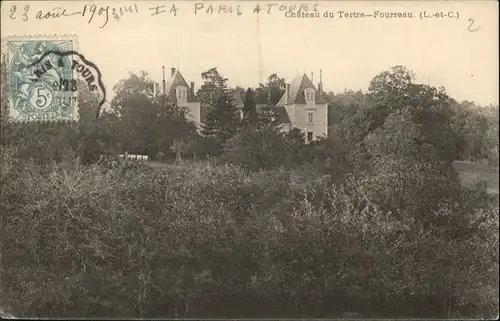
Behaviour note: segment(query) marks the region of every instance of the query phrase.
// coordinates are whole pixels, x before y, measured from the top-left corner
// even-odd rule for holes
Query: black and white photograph
[[[430,319],[498,319],[499,309],[499,6],[497,1],[192,1],[148,0],[66,1],[1,1],[0,228],[0,316],[10,319],[286,319],[377,319],[381,320]]]

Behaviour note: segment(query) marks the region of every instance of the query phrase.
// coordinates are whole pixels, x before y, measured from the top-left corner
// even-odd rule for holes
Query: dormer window
[[[312,91],[305,90],[304,93],[304,94],[306,101],[314,101],[315,99],[315,95],[314,91],[310,90]]]
[[[178,88],[177,91],[177,98],[180,99],[184,99],[186,98],[187,94],[186,90],[181,88]]]

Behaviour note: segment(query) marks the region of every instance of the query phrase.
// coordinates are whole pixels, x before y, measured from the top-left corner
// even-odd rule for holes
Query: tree
[[[131,74],[130,77],[121,81],[114,87],[116,95],[112,102],[112,106],[114,111],[120,118],[118,133],[123,150],[131,153],[140,154],[144,154],[154,157],[161,151],[168,151],[175,140],[192,139],[196,134],[196,129],[194,124],[186,120],[186,110],[167,100],[164,95],[154,97],[153,92],[153,81],[150,80],[144,71],[139,75]]]
[[[453,111],[451,122],[453,128],[462,140],[463,145],[459,157],[461,160],[474,161],[488,161],[490,164],[498,166],[498,106],[491,106],[481,107],[472,102],[464,101],[460,103],[450,98],[450,106]]]
[[[438,204],[457,201],[459,182],[451,164],[458,158],[461,146],[461,140],[451,125],[452,113],[448,101],[448,97],[444,89],[413,83],[414,73],[400,66],[376,75],[370,84],[368,100],[358,108],[355,114],[344,119],[340,125],[341,141],[340,145],[349,146],[350,150],[340,159],[345,158],[358,179],[363,183],[363,193],[383,210],[403,213],[423,224],[430,224],[433,213],[438,210]]]
[[[282,126],[275,108],[277,104],[285,92],[285,79],[278,76],[277,74],[273,73],[267,79],[266,84],[259,84],[259,86],[255,91],[255,99],[254,99],[259,110],[258,115],[258,127],[262,128],[266,126],[270,126],[276,129]]]
[[[239,113],[233,103],[231,98],[229,98],[225,95],[220,95],[217,103],[211,106],[208,112],[202,131],[203,135],[214,138],[218,146],[215,152],[217,154],[221,152],[226,142],[237,133],[240,126],[240,118]]]
[[[443,87],[437,88],[426,85],[414,83],[415,75],[413,71],[407,69],[403,66],[395,66],[389,70],[380,73],[374,77],[370,83],[369,88],[370,104],[367,115],[370,120],[370,124],[367,128],[369,133],[382,125],[386,118],[392,111],[404,109],[409,106],[413,107],[413,111],[420,114],[419,120],[424,122],[428,111],[432,114],[435,109],[442,111],[443,116],[450,111],[448,103],[448,96]]]
[[[343,142],[341,138],[335,135],[331,135],[331,136],[314,141],[309,144],[310,150],[309,154],[310,156],[308,160],[309,165],[313,166],[315,171],[329,175],[333,180],[333,181],[339,185],[345,183],[345,180],[352,171],[352,163],[348,158],[348,154],[352,147],[344,142]]]
[[[123,105],[128,99],[142,97],[149,99],[153,97],[154,93],[154,82],[149,77],[147,72],[141,71],[139,74],[129,73],[129,77],[123,79],[113,86],[113,90],[116,94],[112,102],[112,107],[117,108],[122,111],[130,107],[129,105]]]
[[[400,105],[405,103],[408,96],[408,92],[412,85],[415,78],[415,73],[404,66],[399,65],[391,68],[376,75],[371,81],[369,85],[369,93],[371,94],[372,98],[375,103],[383,104]]]
[[[209,139],[213,139],[216,147],[211,153],[218,155],[221,152],[224,145],[227,140],[235,135],[240,126],[240,116],[238,111],[233,102],[232,91],[228,88],[227,79],[220,75],[215,66],[202,74],[202,78],[204,79],[204,83],[198,92],[198,94],[203,104],[208,104],[209,106],[205,121],[203,125],[202,133]]]
[[[258,115],[257,116],[256,104],[254,98],[255,94],[251,88],[248,88],[245,94],[245,97],[243,109],[243,121],[247,124],[256,124]]]
[[[113,99],[112,104],[113,111],[120,116],[120,131],[119,135],[123,150],[132,153],[142,154],[146,152],[145,143],[150,140],[149,138],[154,130],[156,119],[152,98],[152,89],[149,88],[153,86],[152,81],[148,79],[147,73],[141,71],[140,75],[131,74],[129,78],[121,80],[114,88],[116,95]],[[146,151],[154,153],[156,151]]]
[[[230,97],[230,93],[231,91],[228,87],[227,83],[227,79],[220,75],[216,67],[213,67],[206,71],[201,74],[204,84],[200,88],[197,93],[198,97],[199,97],[202,104],[214,105],[219,103],[221,96],[225,96]]]
[[[285,146],[286,146],[286,159],[288,166],[296,167],[302,165],[307,162],[310,158],[310,146],[306,145],[305,134],[299,128],[293,128],[287,132],[282,134]]]
[[[328,107],[329,111],[328,116],[329,117],[328,122],[330,124],[336,124],[340,123],[344,119],[355,114],[359,108],[366,106],[369,102],[368,95],[364,93],[360,90],[356,91],[350,90],[346,90],[343,92],[335,95],[331,95],[330,100]]]
[[[449,105],[449,99],[443,87],[439,88],[413,83],[414,73],[401,66],[396,66],[375,76],[369,86],[369,95],[367,103],[358,109],[354,115],[344,120],[341,125],[340,135],[350,143],[358,145],[359,149],[364,149],[363,142],[367,137],[383,126],[388,116],[392,113],[403,110],[422,128],[421,132],[423,136],[418,139],[420,144],[427,143],[434,146],[448,162],[456,159],[460,149],[460,142],[450,125],[452,111]]]
[[[256,171],[263,169],[268,169],[285,165],[285,160],[287,156],[287,146],[282,136],[278,131],[274,130],[270,127],[258,129],[254,126],[250,125],[245,127],[226,143],[221,161],[230,163],[241,166],[249,170]]]
[[[193,159],[195,159],[196,155],[194,154],[195,142],[194,140],[177,140],[172,144],[171,149],[176,155],[176,162],[178,163],[182,161],[184,155],[185,155],[189,152],[193,152]]]
[[[109,154],[115,154],[120,150],[119,145],[119,134],[116,132],[119,120],[116,114],[108,110],[101,110],[99,118],[96,119],[96,114],[100,98],[96,94],[91,92],[84,80],[78,80],[77,107],[78,105],[78,120],[72,125],[75,129],[76,133],[73,137],[72,145],[75,151],[75,155],[81,158],[84,164],[94,163],[100,159],[102,155]]]
[[[268,78],[265,84],[259,84],[259,88],[257,88],[256,95],[256,100],[257,104],[264,105],[274,106],[278,103],[285,91],[285,78],[280,78],[277,74],[273,73]]]
[[[499,106],[497,105],[495,106],[487,106],[485,112],[487,119],[488,128],[486,134],[486,139],[487,143],[486,150],[487,148],[488,161],[491,165],[499,167]]]

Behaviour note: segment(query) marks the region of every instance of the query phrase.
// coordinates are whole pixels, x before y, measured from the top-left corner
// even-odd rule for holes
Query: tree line
[[[248,166],[259,169],[290,162],[299,165],[318,156],[307,155],[336,142],[361,148],[369,137],[374,137],[389,130],[395,131],[402,130],[385,123],[398,113],[404,127],[418,126],[423,137],[415,137],[419,145],[428,144],[440,150],[451,160],[485,161],[498,167],[498,106],[482,107],[466,101],[460,103],[449,97],[443,89],[415,83],[414,73],[400,65],[374,76],[367,92],[349,91],[336,94],[324,92],[324,97],[328,102],[329,137],[307,146],[298,128],[286,134],[281,133],[279,120],[273,108],[284,93],[285,80],[276,74],[270,75],[265,84],[261,84],[255,89],[248,88],[244,93],[243,119],[233,103],[233,90],[215,67],[201,74],[203,84],[196,94],[201,103],[204,122],[200,132],[186,117],[186,110],[169,101],[162,95],[154,96],[154,83],[145,72],[134,74],[116,84],[113,89],[116,94],[111,103],[111,108],[103,113],[100,119],[94,121],[96,98],[84,90],[79,93],[79,121],[72,124],[28,124],[20,125],[8,124],[5,117],[8,113],[3,103],[3,129],[13,131],[15,126],[39,128],[56,126],[73,133],[70,149],[79,154],[86,163],[96,162],[102,154],[120,154],[124,152],[147,155],[151,158],[198,158],[216,157],[226,162],[240,163],[256,155]],[[283,153],[290,155],[288,160],[272,161],[273,157]],[[6,88],[2,88],[2,95],[6,96]]]

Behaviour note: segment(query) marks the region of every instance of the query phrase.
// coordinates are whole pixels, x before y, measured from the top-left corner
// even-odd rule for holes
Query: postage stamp
[[[69,85],[74,81],[70,58],[65,57],[59,60],[51,54],[41,59],[47,52],[54,51],[65,52],[77,49],[76,36],[35,36],[33,37],[9,37],[6,43],[8,90],[10,102],[10,118],[15,121],[57,121],[72,120],[75,114],[73,94],[72,90],[59,90],[64,82]]]
[[[97,107],[97,115],[101,106],[104,102],[106,95],[100,72],[96,65],[89,61],[77,51],[77,38],[73,36],[37,36],[35,37],[12,37],[7,40],[7,52],[8,88],[10,103],[10,116],[13,121],[69,121],[78,119],[78,91],[82,89],[82,85],[87,87],[90,92],[100,95],[100,103]]]

